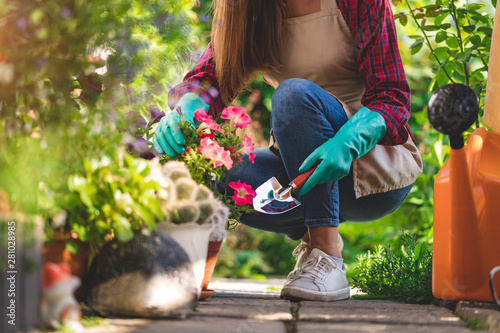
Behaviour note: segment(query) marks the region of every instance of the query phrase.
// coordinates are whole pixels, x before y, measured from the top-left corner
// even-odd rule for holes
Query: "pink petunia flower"
[[[241,182],[239,179],[237,182],[231,182],[227,185],[235,190],[234,191],[233,199],[236,205],[241,205],[252,204],[253,200],[253,199],[256,195],[256,192],[252,190],[251,186]]]
[[[254,149],[254,144],[250,137],[248,137],[245,133],[241,146],[249,156],[249,160],[253,163],[254,163],[254,159],[256,155],[253,153]]]
[[[221,147],[217,150],[217,154],[211,161],[215,167],[221,166],[224,165],[228,171],[231,169],[233,165],[233,160],[231,159],[230,152]]]
[[[198,148],[201,152],[204,157],[210,160],[210,164],[211,163],[216,167],[224,165],[229,171],[233,165],[233,160],[231,159],[230,152],[226,150],[222,147],[216,142],[207,137],[200,140],[200,145]]]
[[[213,155],[213,151],[218,145],[219,147],[218,143],[207,137],[200,139],[200,145],[197,149],[201,151],[202,155],[207,158],[212,156]]]
[[[223,111],[221,115],[221,119],[230,119],[230,124],[235,128],[245,128],[250,124],[252,123],[252,119],[246,114],[246,110],[244,108],[234,107],[226,107]]]
[[[247,153],[249,157],[249,159],[253,164],[256,155],[253,153],[254,149],[254,144],[250,137],[248,137],[245,133],[243,140],[242,144],[241,142],[241,148],[235,153],[238,154],[243,153]]]
[[[199,128],[201,130],[208,128],[214,131],[218,131],[224,134],[224,130],[220,128],[220,127],[203,109],[199,109],[195,111],[194,115],[195,119],[199,120],[202,123]]]

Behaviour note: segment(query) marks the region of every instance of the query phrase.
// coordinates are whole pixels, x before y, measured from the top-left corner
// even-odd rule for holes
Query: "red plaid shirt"
[[[387,145],[395,145],[402,144],[407,141],[409,135],[413,136],[408,124],[410,113],[410,90],[405,75],[398,48],[397,39],[392,10],[388,0],[337,0],[338,5],[359,49],[357,57],[360,77],[366,89],[361,101],[363,105],[383,116],[386,122],[387,132],[379,143]],[[215,118],[225,106],[219,96],[214,61],[212,57],[211,42],[194,68],[188,72],[181,83],[170,90],[169,106],[173,109],[179,98],[187,92],[194,92],[200,95],[210,106],[210,114]]]

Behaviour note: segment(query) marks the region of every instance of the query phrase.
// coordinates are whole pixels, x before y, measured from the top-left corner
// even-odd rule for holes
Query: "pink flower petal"
[[[227,151],[216,142],[207,137],[201,139],[199,149],[204,157],[210,160],[211,163],[216,167],[224,165],[228,170],[232,168],[233,164],[233,160],[231,159],[231,155],[229,151]]]
[[[251,186],[241,182],[239,179],[237,182],[230,182],[228,185],[232,188],[234,189],[233,201],[234,200],[236,205],[239,205],[252,204],[253,200],[253,199],[256,195],[256,192],[251,189]]]
[[[251,125],[252,121],[250,117],[246,114],[246,110],[244,108],[234,107],[226,107],[223,111],[221,115],[221,119],[230,119],[231,125],[235,128],[246,128],[250,123]]]
[[[249,136],[245,134],[243,138],[243,141],[241,145],[242,148],[246,150],[244,151],[249,154],[250,153],[254,151],[254,144],[252,140]]]
[[[198,121],[204,122],[209,119],[211,120],[210,116],[202,109],[199,109],[195,111],[194,115],[195,119],[200,120]]]
[[[256,154],[252,153],[247,154],[249,155],[249,159],[252,163],[253,165],[255,161],[254,161]]]
[[[216,122],[202,109],[199,109],[195,111],[194,116],[194,118],[203,123],[200,126],[201,129],[208,128],[214,131],[218,131],[222,133],[224,133],[224,132]]]

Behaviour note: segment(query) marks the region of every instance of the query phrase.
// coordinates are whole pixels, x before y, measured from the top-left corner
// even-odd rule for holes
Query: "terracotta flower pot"
[[[64,262],[70,265],[72,275],[77,276],[83,282],[85,275],[89,258],[90,250],[89,243],[80,241],[76,233],[72,231],[70,232],[63,232],[55,231],[53,240],[44,243],[43,250],[43,263],[51,262],[56,263]],[[66,249],[66,242],[71,241],[75,242],[78,248],[78,253],[73,254]],[[75,296],[79,299],[83,297],[80,287],[75,292]]]
[[[220,241],[210,241],[208,244],[208,248],[207,257],[204,276],[202,284],[202,294],[201,299],[207,298],[212,296],[216,291],[208,289],[208,286],[214,271],[218,255],[220,251],[222,240]]]

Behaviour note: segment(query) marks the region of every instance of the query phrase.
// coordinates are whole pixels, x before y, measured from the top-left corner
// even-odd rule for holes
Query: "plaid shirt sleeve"
[[[196,93],[210,106],[209,110],[209,114],[215,119],[219,113],[223,110],[225,106],[219,95],[218,88],[218,84],[215,73],[215,66],[212,54],[211,41],[205,51],[197,63],[185,76],[182,82],[169,90],[169,99],[168,104],[171,109],[173,109],[181,97],[185,94],[191,92]]]
[[[362,104],[371,110],[377,112],[383,116],[386,122],[387,132],[379,143],[385,145],[399,145],[407,141],[409,135],[414,138],[408,123],[410,116],[410,89],[407,82],[399,52],[393,14],[388,0],[338,0],[339,7],[359,49],[357,59],[359,66],[359,73],[366,90],[361,100]]]

